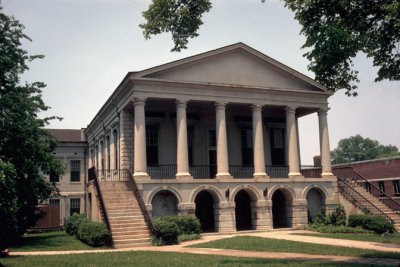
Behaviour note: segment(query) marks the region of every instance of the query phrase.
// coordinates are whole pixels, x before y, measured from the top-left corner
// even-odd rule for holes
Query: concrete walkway
[[[236,233],[229,235],[223,235],[219,234],[213,235],[205,235],[199,240],[185,242],[178,245],[170,246],[155,247],[151,246],[147,247],[140,247],[117,249],[91,250],[67,251],[48,251],[26,252],[10,252],[10,256],[47,255],[76,254],[91,253],[119,252],[128,251],[146,251],[169,252],[200,254],[252,258],[277,259],[308,260],[318,260],[323,261],[357,263],[369,265],[377,265],[400,266],[400,259],[388,259],[366,258],[342,256],[320,255],[315,255],[292,253],[264,252],[230,250],[226,249],[194,248],[186,247],[190,245],[203,243],[221,239],[244,235],[287,240],[329,245],[342,246],[352,248],[369,249],[384,252],[395,252],[400,253],[400,246],[398,245],[377,243],[373,242],[355,241],[308,236],[294,235],[301,233],[310,233],[302,230],[291,230],[289,231],[252,232]]]

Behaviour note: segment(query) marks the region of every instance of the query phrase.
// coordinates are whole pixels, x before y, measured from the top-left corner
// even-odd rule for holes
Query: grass
[[[68,235],[63,231],[59,231],[57,232],[51,232],[35,234],[29,234],[24,236],[13,245],[10,249],[12,251],[51,251],[74,250],[88,250],[95,249],[85,244],[78,240],[73,236]]]
[[[314,266],[324,266],[328,267],[339,266],[339,262],[308,261],[281,259],[266,259],[246,258],[230,257],[209,255],[184,254],[167,252],[116,252],[112,253],[98,253],[67,255],[43,256],[18,256],[7,258],[0,258],[0,266],[10,267],[57,266],[93,266],[132,266],[139,267],[143,266],[162,267],[169,266],[167,267],[183,266],[187,267],[202,266],[219,266],[234,267],[238,266],[242,267],[253,266],[251,267],[264,266],[297,266],[301,267]],[[365,266],[365,265],[345,263],[340,263],[340,267],[355,266]]]
[[[303,234],[295,234],[297,235],[312,236],[329,238],[342,239],[361,241],[377,242],[384,243],[399,244],[400,246],[400,235],[399,233],[391,234],[387,236],[383,236],[378,234],[362,234],[340,233],[305,233]]]
[[[372,258],[385,258],[400,259],[400,253],[393,253],[362,249],[352,248],[350,249],[346,247],[327,245],[299,242],[266,238],[245,236],[240,236],[194,245],[190,247],[210,248],[231,249],[235,250],[256,251],[279,252],[299,253],[317,255],[326,255],[349,256]]]

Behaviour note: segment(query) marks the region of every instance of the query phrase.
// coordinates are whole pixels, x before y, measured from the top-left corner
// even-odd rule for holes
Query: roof
[[[47,129],[50,133],[52,135],[60,142],[85,142],[85,141],[82,137],[81,133],[81,129]]]

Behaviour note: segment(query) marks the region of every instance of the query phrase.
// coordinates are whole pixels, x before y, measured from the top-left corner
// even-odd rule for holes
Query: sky
[[[306,38],[300,34],[301,27],[294,18],[293,13],[285,8],[282,1],[268,0],[263,4],[258,0],[214,0],[212,10],[205,15],[197,38],[190,40],[188,49],[179,53],[170,51],[173,46],[172,40],[167,33],[145,40],[138,25],[144,22],[142,12],[147,9],[151,0],[2,0],[3,12],[13,16],[26,26],[25,32],[33,41],[23,43],[23,47],[31,54],[43,54],[46,58],[30,63],[30,70],[23,75],[23,81],[44,81],[47,85],[43,92],[43,101],[52,108],[41,116],[62,116],[62,121],[53,121],[48,128],[83,128],[87,126],[129,70],[137,71],[152,67],[235,43],[242,42],[294,69],[312,78],[314,74],[307,70],[308,60],[302,56],[306,51],[300,49]],[[336,148],[339,140],[358,134],[376,140],[385,145],[391,144],[400,147],[400,82],[374,82],[377,70],[372,65],[372,61],[360,53],[355,60],[355,67],[359,72],[359,97],[347,97],[343,91],[339,91],[329,98],[329,107],[328,118],[331,150]],[[299,119],[301,159],[302,164],[312,164],[312,157],[319,154],[318,119],[316,113]]]

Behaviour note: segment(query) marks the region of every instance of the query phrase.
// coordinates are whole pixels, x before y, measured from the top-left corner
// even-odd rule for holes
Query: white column
[[[322,174],[320,175],[325,176],[332,176],[331,161],[330,154],[329,135],[328,131],[327,114],[328,109],[320,109],[318,112],[319,124],[320,146]]]
[[[288,147],[288,158],[289,172],[289,176],[301,176],[299,163],[299,159],[298,144],[295,113],[296,108],[292,107],[287,107],[286,110],[286,127]]]
[[[217,178],[227,177],[231,177],[229,171],[228,149],[227,142],[226,124],[225,113],[225,109],[226,103],[218,102],[215,104],[216,108],[216,134],[217,156]]]
[[[252,105],[252,110],[253,132],[253,145],[254,167],[254,172],[253,177],[266,177],[267,175],[265,171],[265,155],[264,151],[263,132],[262,113],[261,115],[262,107],[259,105]]]
[[[134,104],[134,176],[148,176],[147,170],[146,149],[146,143],[145,122],[145,109],[144,111],[145,103],[145,99],[135,99]]]
[[[188,147],[187,130],[186,109],[187,105],[186,101],[178,100],[176,101],[177,113],[176,119],[177,135],[177,172],[176,174],[177,178],[182,177],[190,177],[189,168]]]

